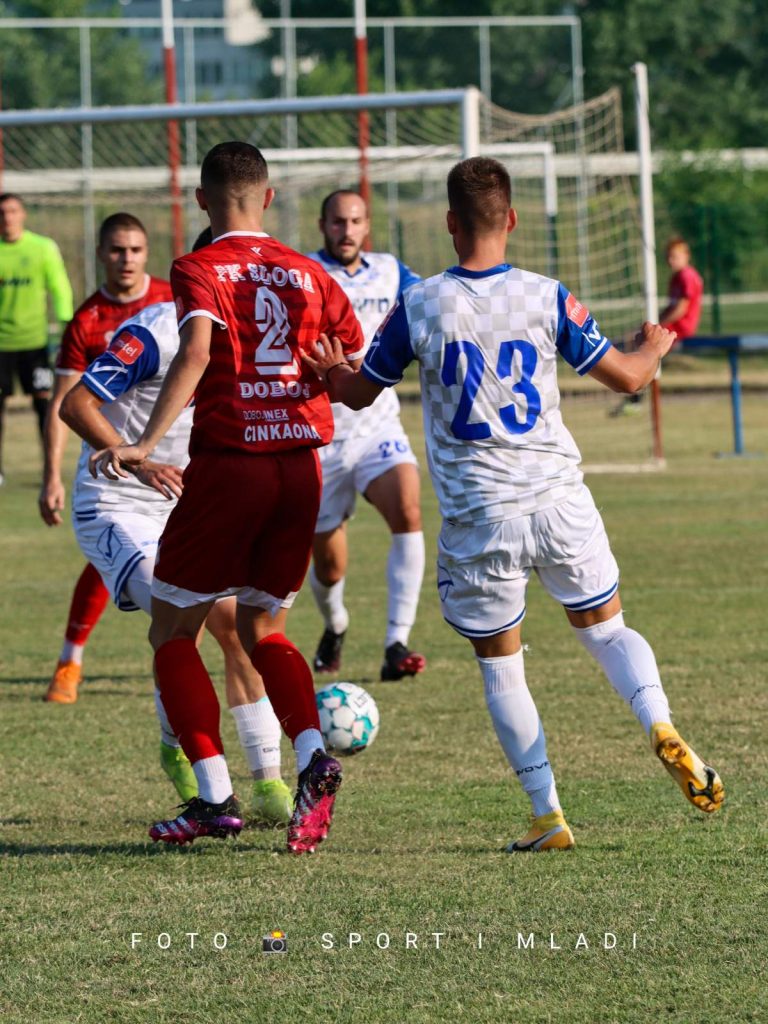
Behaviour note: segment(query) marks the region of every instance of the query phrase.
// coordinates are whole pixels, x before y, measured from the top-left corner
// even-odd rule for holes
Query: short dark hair
[[[195,240],[192,247],[192,251],[195,252],[204,247],[211,244],[213,240],[212,230],[210,226],[203,229]]]
[[[366,213],[368,213],[367,206],[361,194],[357,191],[353,189],[338,189],[326,196],[322,201],[320,215],[320,219],[324,221],[327,215],[328,208],[335,199],[341,196],[353,196],[362,200],[366,208]]]
[[[15,193],[9,192],[4,193],[0,194],[0,205],[6,201],[10,200],[14,200],[20,203],[23,207],[25,206],[24,201],[20,195]]]
[[[462,228],[471,235],[483,235],[500,229],[505,223],[511,204],[511,182],[509,174],[500,162],[492,158],[474,157],[462,161],[454,166],[449,173],[447,183],[449,206],[458,219]]]
[[[126,212],[118,212],[107,217],[100,225],[98,235],[98,244],[99,248],[103,248],[106,243],[109,236],[116,230],[137,230],[143,233],[146,237],[147,233],[145,228],[141,221],[135,216]]]
[[[201,183],[203,190],[227,190],[237,193],[255,186],[266,185],[268,178],[268,169],[267,164],[260,150],[249,143],[238,141],[230,141],[216,145],[206,155],[201,166]]]

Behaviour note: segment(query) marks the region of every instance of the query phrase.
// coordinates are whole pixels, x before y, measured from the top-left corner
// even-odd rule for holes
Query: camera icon
[[[262,938],[262,949],[264,953],[287,953],[287,936],[282,930],[274,930]]]

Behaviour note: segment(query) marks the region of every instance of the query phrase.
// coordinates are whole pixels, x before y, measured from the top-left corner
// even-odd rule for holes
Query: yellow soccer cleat
[[[67,661],[59,660],[55,671],[43,700],[47,702],[53,702],[63,704],[71,704],[77,701],[78,695],[78,687],[82,677],[82,670],[81,665],[73,661]]]
[[[722,805],[725,796],[723,784],[715,770],[704,763],[679,734],[671,724],[662,722],[653,724],[651,731],[651,744],[653,751],[680,787],[688,800],[698,809],[706,813],[713,813]]]
[[[547,814],[534,818],[531,827],[526,835],[519,840],[511,843],[506,847],[506,852],[510,853],[521,852],[543,852],[551,850],[568,850],[574,847],[574,838],[561,810],[556,810]]]

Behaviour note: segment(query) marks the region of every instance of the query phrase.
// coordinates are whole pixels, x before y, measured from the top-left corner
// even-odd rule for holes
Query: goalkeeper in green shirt
[[[41,435],[52,385],[52,376],[48,355],[48,322],[47,293],[51,295],[56,318],[63,324],[69,321],[73,314],[72,290],[59,249],[52,239],[25,230],[26,211],[22,199],[13,193],[0,194],[0,485],[3,481],[2,462],[3,418],[5,399],[14,392],[14,377],[18,379],[25,394],[31,395]]]

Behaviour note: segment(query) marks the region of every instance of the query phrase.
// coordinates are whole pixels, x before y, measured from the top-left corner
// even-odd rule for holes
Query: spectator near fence
[[[676,332],[677,339],[673,348],[677,348],[683,340],[695,334],[700,321],[703,292],[703,281],[701,276],[691,263],[691,254],[689,244],[680,237],[673,237],[666,245],[666,261],[672,272],[668,286],[668,302],[660,314],[660,322],[663,327]]]

